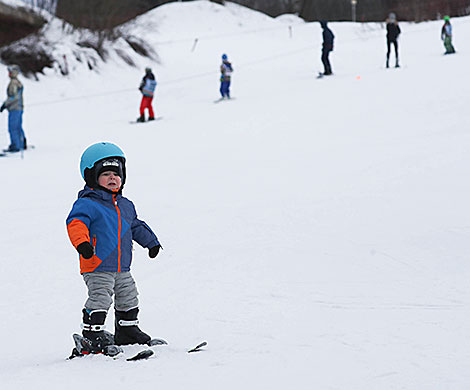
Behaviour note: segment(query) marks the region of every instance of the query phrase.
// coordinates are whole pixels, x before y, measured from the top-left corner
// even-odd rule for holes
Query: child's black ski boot
[[[69,359],[84,356],[91,354],[97,354],[101,353],[105,355],[113,357],[124,351],[119,347],[114,344],[114,335],[104,330],[104,325],[107,312],[104,310],[93,311],[89,312],[85,309],[83,309],[82,337],[78,334],[73,334],[73,338],[75,346]]]
[[[145,122],[145,116],[143,115],[139,117],[139,119],[138,117],[136,121],[139,122]]]
[[[139,308],[135,308],[128,311],[115,311],[115,336],[114,336],[116,345],[142,344],[153,345],[151,337],[139,329],[138,324],[139,324],[138,317]]]
[[[115,344],[113,335],[110,332],[104,331],[105,325],[104,325],[107,313],[106,311],[92,311],[89,313],[87,309],[83,309],[83,315],[82,334],[84,338],[90,341],[88,353],[100,353],[105,351],[108,346]]]

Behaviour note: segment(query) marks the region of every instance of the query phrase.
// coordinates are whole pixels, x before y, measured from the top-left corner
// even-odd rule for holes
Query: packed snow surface
[[[444,57],[440,34],[441,22],[401,25],[401,69],[385,69],[385,30],[380,24],[330,23],[336,38],[331,60],[335,76],[316,80],[320,70],[321,30],[318,23],[304,23],[294,16],[272,18],[230,3],[225,7],[206,1],[173,3],[154,9],[124,27],[153,44],[161,60],[153,64],[142,58],[136,69],[112,59],[93,73],[82,67],[65,79],[51,70],[37,81],[25,79],[24,130],[35,150],[0,159],[1,213],[0,251],[1,255],[0,387],[4,389],[148,389],[400,389],[468,389],[470,385],[469,291],[469,208],[470,124],[468,69],[470,57],[470,18],[453,19],[457,55]],[[79,331],[86,289],[79,272],[78,257],[66,234],[65,219],[83,183],[78,167],[80,155],[89,144],[107,140],[122,146],[127,156],[127,182],[123,194],[135,202],[139,216],[155,230],[165,250],[152,261],[145,250],[136,245],[132,271],[140,292],[141,329],[169,341],[168,347],[156,347],[155,357],[138,363],[98,356],[65,361],[73,346],[71,334]],[[145,66],[152,66],[159,82],[154,106],[162,121],[131,125],[137,116],[141,96],[137,89]],[[233,64],[232,101],[213,103],[218,97],[220,55],[226,52]],[[2,113],[0,143],[8,146],[7,117]],[[184,351],[206,339],[206,351],[189,355]],[[0,69],[3,87],[9,82],[4,65]],[[106,324],[113,331],[112,309]],[[128,354],[140,348],[128,347]]]

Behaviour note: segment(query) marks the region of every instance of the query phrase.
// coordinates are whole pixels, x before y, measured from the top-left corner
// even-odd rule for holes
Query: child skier
[[[389,68],[389,62],[390,56],[391,46],[393,43],[395,50],[395,57],[396,61],[395,66],[397,68],[399,67],[398,44],[398,36],[400,35],[401,31],[397,21],[395,13],[390,13],[386,21],[386,25],[387,33],[386,37],[387,39],[387,52],[386,67]]]
[[[10,144],[8,148],[3,151],[13,153],[26,149],[26,140],[22,126],[22,119],[24,107],[23,104],[23,85],[18,79],[20,68],[16,65],[11,65],[7,67],[10,80],[7,89],[7,98],[0,108],[0,112],[7,109],[9,113],[8,120],[8,128],[10,136]]]
[[[441,39],[443,40],[444,44],[446,50],[444,54],[451,54],[455,53],[455,50],[452,43],[452,26],[450,22],[450,17],[448,16],[444,16],[444,24],[441,30]]]
[[[142,98],[140,108],[140,116],[137,120],[137,122],[145,122],[145,109],[148,109],[149,113],[149,117],[148,120],[151,121],[155,119],[154,112],[152,106],[152,102],[154,95],[155,90],[157,83],[151,69],[147,67],[145,70],[145,74],[140,84],[139,89],[143,95]]]
[[[230,93],[231,75],[233,71],[232,64],[228,60],[227,54],[222,54],[222,63],[220,67],[221,74],[220,79],[220,87],[221,99],[226,99],[224,98],[230,99]]]
[[[153,345],[153,340],[138,327],[138,302],[136,285],[130,271],[132,256],[133,240],[148,250],[149,258],[155,258],[158,254],[161,246],[156,236],[146,223],[138,219],[134,205],[131,201],[121,195],[126,179],[126,159],[122,150],[112,143],[103,142],[90,145],[82,155],[80,165],[81,174],[86,184],[79,194],[66,221],[68,234],[71,242],[79,254],[81,273],[88,289],[88,297],[83,310],[83,337],[91,341],[93,348],[87,353],[101,353],[110,345],[144,344]],[[114,341],[111,335],[103,330],[107,313],[112,303],[112,295],[115,295],[115,328]]]

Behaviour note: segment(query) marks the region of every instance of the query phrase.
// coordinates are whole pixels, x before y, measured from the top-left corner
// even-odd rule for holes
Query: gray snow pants
[[[130,272],[93,272],[89,273],[84,273],[83,277],[88,289],[88,298],[85,304],[85,308],[90,311],[99,310],[107,310],[111,307],[113,300],[113,293],[115,296],[115,309],[119,311],[127,311],[132,309],[138,307],[138,293],[135,282]]]

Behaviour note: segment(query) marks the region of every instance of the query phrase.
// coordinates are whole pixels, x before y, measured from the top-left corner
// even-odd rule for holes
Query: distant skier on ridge
[[[138,89],[142,92],[142,98],[140,108],[140,116],[137,120],[137,122],[145,122],[145,109],[148,109],[149,113],[148,121],[156,120],[152,106],[152,102],[157,83],[154,75],[151,68],[147,67],[145,70],[145,74]]]
[[[395,57],[396,61],[395,66],[397,69],[399,66],[398,43],[398,38],[401,32],[400,28],[397,21],[395,13],[390,13],[386,21],[386,25],[387,33],[386,37],[387,39],[387,51],[386,68],[389,68],[389,63],[391,48],[392,43],[395,50]]]
[[[232,64],[228,60],[227,54],[222,54],[222,63],[220,66],[220,70],[221,74],[220,79],[220,89],[221,99],[231,99],[230,94],[231,76],[233,69]]]
[[[452,30],[452,26],[450,22],[450,17],[446,15],[443,19],[444,19],[444,24],[441,30],[441,39],[443,40],[444,44],[446,50],[444,54],[451,54],[455,53],[455,49],[452,43],[452,39],[453,35]]]
[[[322,50],[322,54],[321,59],[324,67],[324,71],[322,75],[333,75],[331,65],[329,59],[329,55],[332,50],[333,52],[334,44],[334,36],[333,32],[329,29],[327,25],[327,21],[320,21],[320,24],[323,30],[322,36],[323,38]]]

